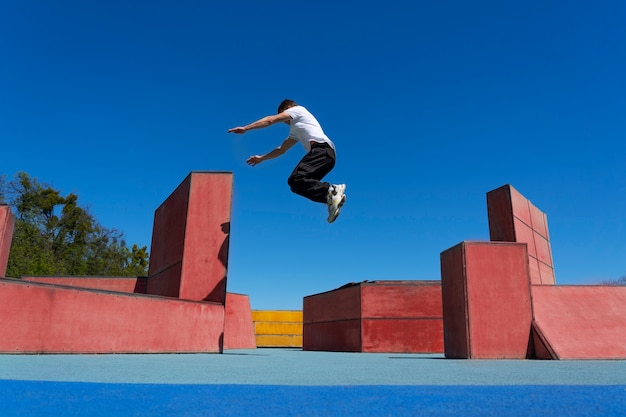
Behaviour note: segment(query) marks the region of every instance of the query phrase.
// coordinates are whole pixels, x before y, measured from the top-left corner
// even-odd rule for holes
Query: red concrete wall
[[[372,283],[362,283],[362,313],[362,352],[442,353],[444,349],[443,342],[443,320],[441,286],[440,281],[376,281]]]
[[[302,348],[306,351],[356,352],[362,352],[361,335],[361,319],[349,319],[345,320],[324,322],[312,323],[303,323],[303,331]]]
[[[340,351],[346,351],[357,352],[361,350],[361,285],[349,285],[338,289],[314,295],[303,297],[303,350]]]
[[[525,243],[528,245],[529,265],[529,270],[531,282],[536,285],[555,285],[555,276],[547,220],[547,216],[514,188],[508,184],[487,193],[487,201],[490,237],[491,241],[501,241]]]
[[[227,293],[226,300],[224,331],[224,349],[251,349],[256,348],[254,329],[249,299],[247,295]],[[143,277],[136,278],[128,277],[57,277],[22,277],[22,281],[34,282],[80,288],[127,293],[146,294],[147,278]]]
[[[20,278],[25,281],[36,282],[58,285],[94,289],[127,293],[146,294],[147,277],[100,277],[92,276],[82,277],[74,276],[62,277],[40,276],[34,277],[28,276],[24,276]]]
[[[220,172],[192,172],[155,212],[147,293],[192,300],[225,303],[233,180],[232,173]]]
[[[620,286],[532,286],[534,348],[536,357],[547,359],[626,359],[626,287]]]
[[[256,341],[254,327],[250,305],[249,297],[246,295],[231,293],[227,293],[226,298],[224,332],[224,349],[251,349],[256,348]]]
[[[223,352],[224,306],[215,303],[184,301],[144,295],[116,293],[56,286],[10,279],[0,279],[0,315],[5,320],[0,320],[0,352],[13,353],[123,353],[190,352]]]
[[[445,354],[447,358],[510,359],[526,359],[530,337],[531,319],[530,290],[528,268],[528,257],[526,244],[497,242],[464,242],[441,253],[444,340]]]
[[[374,281],[345,286],[333,291],[306,297],[303,303],[304,309],[303,350],[326,350],[335,351],[428,353],[443,352],[443,328],[441,298],[441,287],[439,281]]]
[[[8,205],[0,204],[0,277],[5,277],[13,234],[15,222],[15,220],[10,208]]]

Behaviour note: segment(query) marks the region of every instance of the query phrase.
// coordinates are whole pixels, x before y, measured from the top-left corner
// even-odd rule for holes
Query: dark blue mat
[[[4,417],[21,416],[37,417],[42,416],[243,416],[395,416],[403,415],[442,416],[626,416],[626,385],[614,386],[387,386],[289,386],[267,385],[178,385],[156,384],[122,384],[21,381],[0,380],[0,406]]]

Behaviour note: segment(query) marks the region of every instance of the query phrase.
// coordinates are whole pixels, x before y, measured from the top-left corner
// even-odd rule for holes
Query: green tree
[[[96,275],[119,276],[146,276],[149,256],[146,246],[140,248],[136,245],[128,248],[121,232],[101,226],[88,210],[78,205],[78,196],[73,193],[63,196],[56,190],[21,171],[13,180],[8,182],[0,177],[0,199],[5,198],[16,216],[15,228],[6,275],[16,277],[27,275]]]

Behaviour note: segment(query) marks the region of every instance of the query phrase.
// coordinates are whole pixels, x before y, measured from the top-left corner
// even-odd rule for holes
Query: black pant
[[[302,159],[295,168],[289,178],[288,183],[292,191],[297,194],[316,202],[325,203],[330,185],[328,182],[321,182],[322,178],[331,171],[335,164],[336,159],[334,150],[330,145],[323,143],[313,143],[311,149]]]

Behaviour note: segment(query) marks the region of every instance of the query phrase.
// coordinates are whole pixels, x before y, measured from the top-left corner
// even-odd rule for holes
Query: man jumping
[[[321,126],[314,116],[304,107],[291,100],[286,99],[281,102],[276,115],[267,116],[247,125],[229,129],[228,133],[243,134],[250,130],[264,128],[279,122],[283,122],[290,125],[289,136],[275,149],[263,155],[253,155],[246,160],[249,165],[254,166],[266,160],[275,158],[280,156],[300,141],[307,152],[295,168],[288,179],[288,183],[292,191],[313,201],[328,204],[328,223],[334,222],[346,200],[345,190],[346,184],[334,185],[321,181],[333,168],[336,161],[335,146],[323,131]]]

